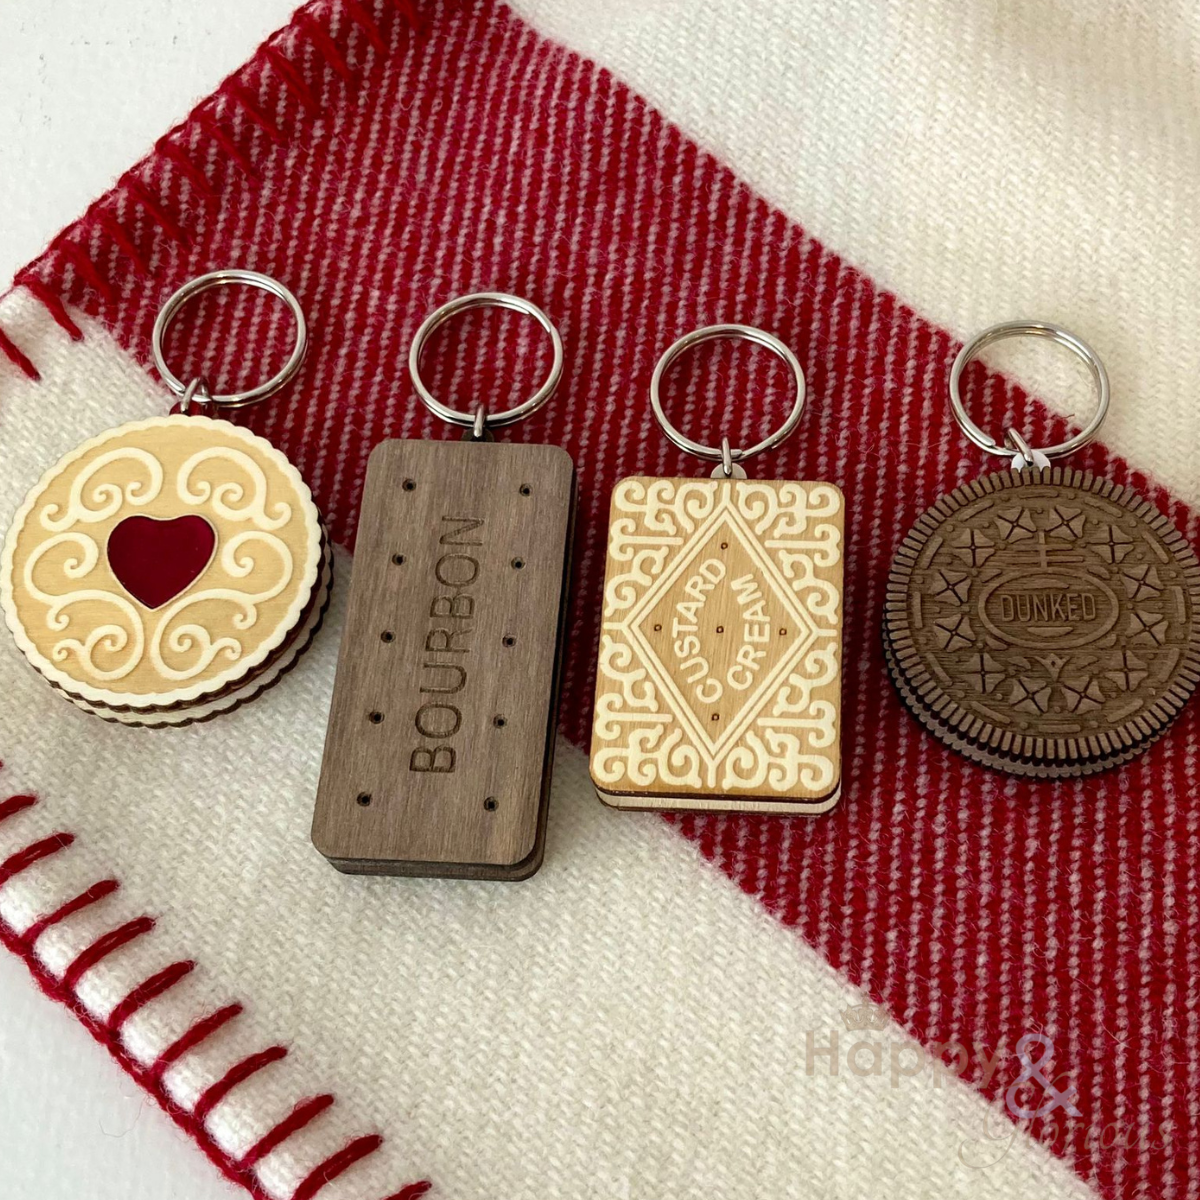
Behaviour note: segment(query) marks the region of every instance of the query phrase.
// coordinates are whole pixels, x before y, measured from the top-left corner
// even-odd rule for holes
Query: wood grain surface
[[[507,880],[529,877],[541,864],[554,743],[557,691],[575,485],[573,463],[561,448],[543,445],[395,440],[380,444],[369,458],[348,614],[340,655],[312,830],[314,845],[340,870],[357,873],[452,876]]]
[[[612,501],[591,758],[592,779],[602,800],[618,808],[813,813],[830,809],[839,796],[844,498],[833,484],[780,481],[632,477],[617,484]]]
[[[977,762],[1016,774],[1048,778],[1073,777],[1121,764],[1154,741],[1188,701],[1200,677],[1200,563],[1172,522],[1136,491],[1087,472],[1057,467],[990,473],[945,495],[919,519],[898,550],[889,576],[884,633],[889,666],[902,697],[929,729]]]

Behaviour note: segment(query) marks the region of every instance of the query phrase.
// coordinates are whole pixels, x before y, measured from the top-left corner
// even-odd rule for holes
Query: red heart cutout
[[[170,519],[160,519],[138,515],[125,518],[112,530],[107,543],[108,562],[116,578],[130,595],[151,610],[162,606],[185,590],[200,575],[211,559],[216,541],[215,531],[207,520],[197,515],[186,515]]]

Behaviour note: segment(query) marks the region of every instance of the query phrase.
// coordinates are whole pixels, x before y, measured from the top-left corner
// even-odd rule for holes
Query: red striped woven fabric
[[[352,540],[367,454],[382,437],[452,437],[413,398],[403,364],[416,325],[439,302],[473,289],[509,290],[535,299],[556,321],[566,342],[567,372],[555,401],[510,436],[565,445],[579,466],[581,495],[573,621],[562,708],[563,731],[579,745],[588,737],[608,495],[615,480],[629,473],[698,474],[705,468],[671,449],[652,421],[645,392],[656,357],[679,333],[721,319],[761,325],[788,341],[805,365],[811,397],[799,433],[752,473],[836,481],[848,495],[845,796],[835,813],[817,820],[680,817],[677,830],[929,1045],[958,1041],[972,1049],[969,1079],[982,1080],[980,1059],[1004,1052],[985,1090],[1000,1097],[1019,1072],[1010,1051],[1027,1030],[1054,1038],[1055,1068],[1078,1086],[1080,1119],[1051,1118],[1033,1130],[1107,1195],[1183,1195],[1198,1186],[1200,1063],[1200,819],[1194,803],[1200,723],[1194,705],[1154,749],[1114,776],[1035,786],[976,769],[921,732],[887,684],[878,631],[888,561],[908,526],[939,495],[985,468],[954,427],[943,399],[953,340],[805,234],[606,72],[542,38],[502,9],[472,0],[418,24],[393,6],[318,4],[238,73],[27,269],[27,278],[108,326],[126,349],[146,363],[152,319],[165,296],[190,276],[222,265],[250,265],[289,282],[312,320],[314,348],[293,391],[245,418],[289,455],[310,483],[339,541]],[[679,425],[743,445],[782,411],[758,358],[717,352],[683,375],[672,400]],[[468,406],[537,373],[533,342],[507,322],[432,364],[434,389]],[[286,323],[245,304],[217,305],[202,332],[174,352],[210,374],[251,374],[288,339]],[[1018,389],[977,372],[975,383],[1035,443],[1059,438],[1061,424]],[[1197,516],[1095,445],[1073,461],[1145,490],[1196,542]]]

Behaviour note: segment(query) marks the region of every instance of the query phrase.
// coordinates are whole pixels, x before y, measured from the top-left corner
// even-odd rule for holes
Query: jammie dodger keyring
[[[321,621],[331,581],[330,556],[317,507],[295,467],[266,440],[224,419],[195,414],[197,404],[216,412],[250,405],[275,394],[295,376],[304,357],[308,339],[303,314],[292,292],[276,281],[252,271],[223,270],[194,279],[170,296],[153,327],[152,350],[162,380],[182,400],[179,412],[124,424],[89,440],[64,456],[33,488],[13,518],[0,559],[0,599],[7,623],[30,664],[75,705],[112,721],[138,725],[181,725],[218,715],[245,702],[281,676],[308,644]],[[184,304],[202,292],[234,283],[266,290],[286,303],[297,325],[292,354],[277,375],[246,391],[212,396],[202,378],[183,383],[169,368],[162,351],[166,332]]]
[[[1200,563],[1174,524],[1136,491],[1090,473],[1050,464],[1094,439],[1109,407],[1109,383],[1102,361],[1081,338],[1050,322],[1020,321],[989,327],[963,347],[952,368],[949,387],[953,415],[969,439],[986,452],[1011,459],[1013,468],[986,475],[945,495],[917,521],[895,555],[888,582],[884,628],[885,653],[894,682],[907,706],[935,736],[978,763],[1014,774],[1047,779],[1085,775],[1124,763],[1154,743],[1181,709],[1200,679]],[[1073,351],[1089,369],[1098,394],[1097,412],[1083,429],[1060,444],[1035,450],[1013,429],[1001,445],[970,420],[959,390],[965,365],[996,341],[1019,336],[1045,337]]]
[[[649,392],[654,415],[670,442],[702,459],[719,463],[709,479],[633,477],[620,480],[612,493],[591,753],[591,777],[601,800],[615,808],[817,814],[834,806],[841,791],[840,756],[844,497],[831,483],[748,479],[741,463],[778,445],[798,426],[806,395],[801,365],[785,344],[769,333],[744,325],[717,325],[696,330],[669,347],[655,369]],[[727,338],[749,340],[781,357],[794,378],[795,400],[784,424],[758,444],[742,449],[701,445],[680,433],[663,412],[659,391],[664,372],[677,357],[702,342]]]

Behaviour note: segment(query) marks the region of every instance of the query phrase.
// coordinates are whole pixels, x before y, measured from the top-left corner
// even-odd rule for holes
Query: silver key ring
[[[667,349],[655,367],[650,386],[650,399],[654,416],[668,439],[679,448],[706,461],[721,462],[721,472],[727,477],[735,475],[735,464],[777,446],[794,430],[799,421],[806,398],[805,378],[799,361],[789,348],[777,337],[758,328],[739,324],[720,324],[700,328],[680,338]],[[696,442],[680,432],[668,419],[663,409],[660,392],[662,378],[669,367],[681,354],[702,343],[723,338],[751,341],[771,351],[790,368],[795,382],[796,394],[791,410],[782,425],[757,444],[744,448],[731,448],[728,438],[723,438],[721,446],[713,447]]]
[[[308,346],[307,323],[299,302],[291,291],[277,280],[255,271],[231,268],[211,272],[188,281],[169,297],[157,316],[152,333],[152,351],[155,364],[162,379],[171,391],[180,396],[196,392],[196,380],[185,383],[170,370],[164,357],[164,342],[170,325],[185,303],[204,292],[225,286],[239,284],[261,289],[284,301],[291,312],[296,325],[294,346],[288,360],[276,374],[256,387],[236,393],[209,395],[205,386],[203,401],[221,407],[240,408],[265,399],[275,394],[294,378],[303,362]]]
[[[992,454],[1012,458],[1015,449],[1029,462],[1031,453],[1039,453],[1049,459],[1061,457],[1085,446],[1095,438],[1107,414],[1110,401],[1110,385],[1106,369],[1096,352],[1082,339],[1063,327],[1048,321],[1022,320],[1001,323],[988,327],[965,344],[954,360],[949,379],[949,397],[954,417],[969,439],[978,447]],[[1097,408],[1090,421],[1078,433],[1058,444],[1047,447],[1030,447],[1018,431],[1008,430],[1006,444],[999,443],[974,423],[968,414],[960,390],[961,378],[967,365],[988,347],[1002,340],[1024,336],[1047,338],[1071,350],[1089,369],[1098,393]]]
[[[564,358],[562,342],[558,331],[543,310],[527,300],[509,293],[485,292],[466,295],[447,302],[428,316],[418,329],[409,352],[409,370],[413,385],[422,402],[438,417],[456,426],[472,428],[474,437],[481,438],[488,429],[510,425],[538,410],[553,394],[561,379]],[[532,317],[550,336],[553,352],[553,360],[549,374],[543,383],[529,399],[510,409],[491,414],[483,404],[470,413],[453,408],[435,399],[420,376],[420,365],[423,352],[433,333],[451,318],[465,311],[491,307],[505,308]]]

